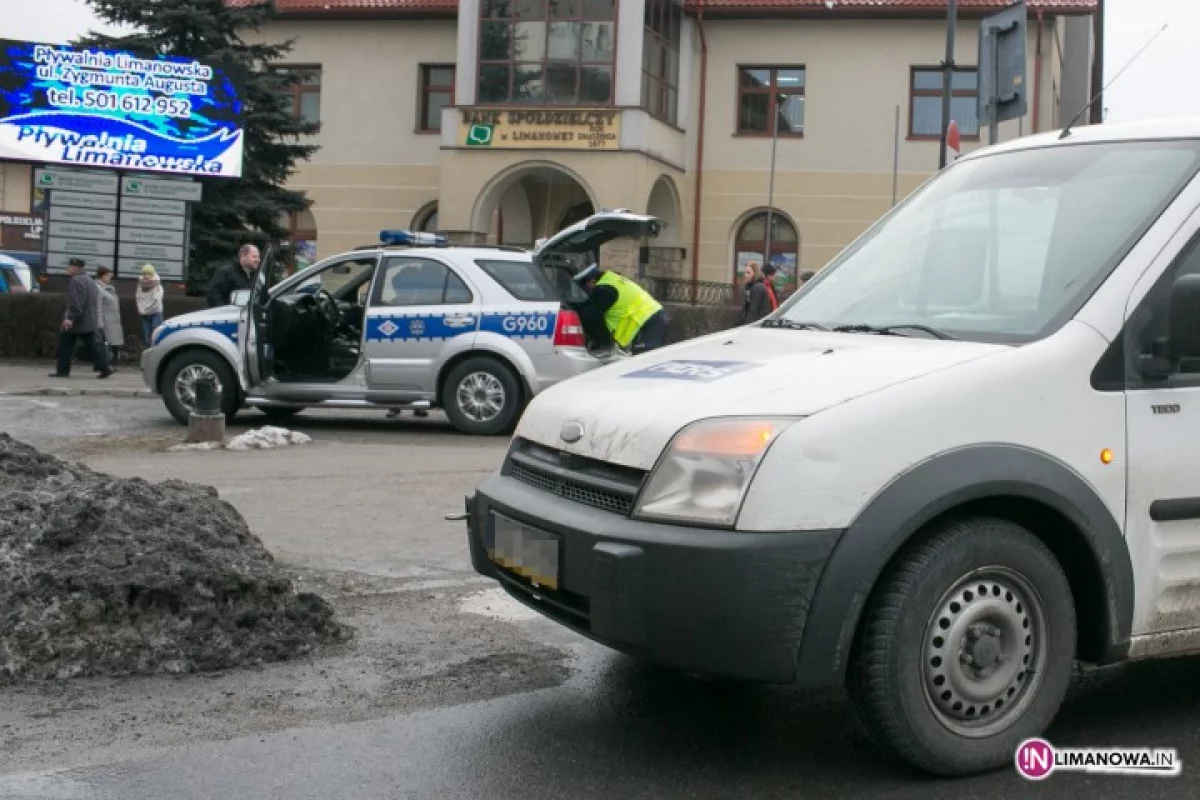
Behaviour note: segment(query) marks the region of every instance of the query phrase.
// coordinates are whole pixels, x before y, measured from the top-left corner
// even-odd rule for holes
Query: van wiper
[[[784,318],[776,318],[762,320],[761,326],[765,328],[776,328],[792,330],[807,330],[830,331],[827,327],[816,323],[806,322],[799,322]]]
[[[832,329],[836,332],[857,333],[872,333],[882,335],[904,335],[897,332],[903,330],[913,330],[925,332],[939,339],[950,340],[956,338],[946,333],[931,327],[919,324],[900,324],[884,326],[873,326],[864,324],[839,326]]]

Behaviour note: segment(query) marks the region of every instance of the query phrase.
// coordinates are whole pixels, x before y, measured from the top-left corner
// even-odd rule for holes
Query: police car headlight
[[[703,420],[690,424],[676,435],[655,467],[636,505],[634,516],[645,521],[684,522],[720,527],[732,527],[735,523],[746,493],[763,458],[779,435],[794,423],[795,419],[733,417]]]

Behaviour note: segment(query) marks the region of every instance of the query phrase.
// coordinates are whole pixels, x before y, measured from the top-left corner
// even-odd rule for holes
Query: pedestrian
[[[153,265],[145,264],[142,269],[135,296],[141,323],[144,346],[148,347],[152,345],[152,334],[162,324],[164,311],[163,300],[164,293],[161,281]]]
[[[770,310],[770,304],[767,291],[763,284],[763,273],[757,262],[751,261],[746,265],[743,275],[744,280],[742,309],[739,319],[739,325],[746,325],[756,322],[766,316]]]
[[[260,254],[258,248],[251,244],[245,244],[239,250],[237,263],[224,265],[215,272],[209,284],[207,292],[207,301],[210,308],[229,305],[234,291],[241,289],[251,289],[260,264]]]
[[[601,269],[597,263],[592,263],[573,277],[588,295],[583,312],[592,311],[602,316],[605,325],[617,345],[635,355],[662,347],[665,341],[669,319],[662,305],[641,286],[613,271]]]
[[[777,266],[768,263],[762,267],[763,277],[763,284],[767,292],[771,312],[775,311],[779,306],[779,301],[774,282],[777,271]]]
[[[102,334],[103,342],[102,346],[106,346],[109,367],[118,363],[120,351],[124,344],[124,335],[120,312],[120,299],[116,288],[113,284],[114,274],[111,267],[103,265],[97,268],[97,281],[99,309],[99,319],[98,332]],[[100,364],[94,364],[94,370],[98,372],[103,370]]]
[[[82,342],[92,355],[93,361],[99,368],[98,378],[106,380],[112,373],[106,355],[97,338],[99,310],[99,290],[95,282],[85,271],[85,262],[79,258],[70,258],[67,269],[70,279],[67,289],[67,300],[62,322],[56,372],[50,375],[55,378],[66,378],[70,376],[71,362],[77,343]]]

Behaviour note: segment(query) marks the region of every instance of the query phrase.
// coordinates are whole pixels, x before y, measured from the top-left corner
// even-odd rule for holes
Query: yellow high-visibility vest
[[[597,285],[611,286],[618,292],[617,301],[605,312],[605,323],[618,345],[627,349],[642,326],[649,318],[663,308],[643,287],[610,270],[597,281]]]

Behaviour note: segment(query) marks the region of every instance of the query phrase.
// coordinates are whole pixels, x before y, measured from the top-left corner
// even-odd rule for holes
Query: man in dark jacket
[[[99,324],[99,290],[93,279],[84,270],[84,260],[72,257],[68,263],[68,273],[71,277],[67,289],[67,302],[62,322],[56,372],[50,377],[63,378],[69,377],[72,359],[78,343],[82,342],[88,349],[98,370],[98,379],[108,378],[112,373],[105,348],[101,346],[97,336]]]
[[[744,272],[744,294],[742,310],[738,325],[746,325],[756,322],[766,316],[771,311],[769,295],[763,283],[763,279],[761,270],[756,262],[750,262]]]
[[[244,289],[251,289],[260,263],[259,249],[253,245],[247,244],[239,248],[238,263],[225,265],[214,273],[207,290],[207,301],[210,308],[230,305],[233,291]]]

